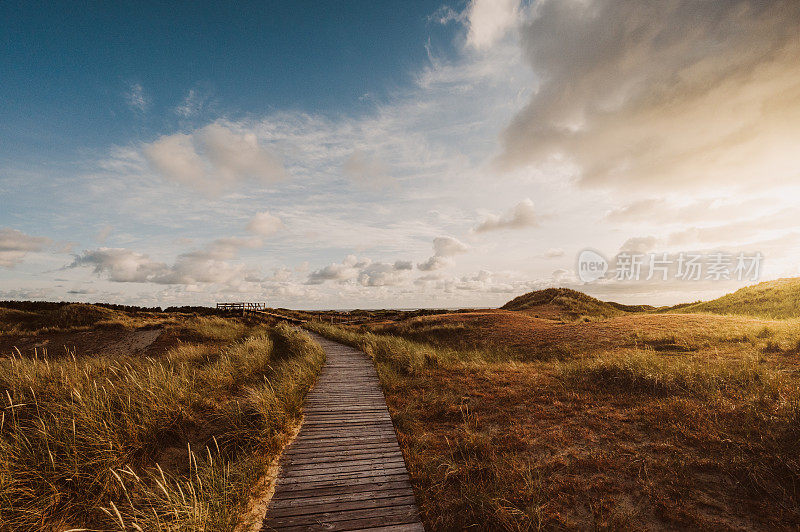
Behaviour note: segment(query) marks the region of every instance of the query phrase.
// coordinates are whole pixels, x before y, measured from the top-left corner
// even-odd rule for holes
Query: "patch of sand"
[[[239,525],[234,528],[234,532],[258,532],[261,530],[268,506],[275,491],[276,482],[280,469],[279,463],[284,450],[289,445],[293,442],[297,435],[302,424],[302,418],[299,422],[291,428],[285,444],[270,464],[266,472],[256,483],[251,492],[251,499],[247,505]]]

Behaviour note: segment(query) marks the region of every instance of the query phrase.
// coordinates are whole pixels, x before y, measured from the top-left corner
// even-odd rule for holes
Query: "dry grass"
[[[562,323],[501,311],[429,316],[351,330],[314,324],[315,331],[365,350],[375,359],[427,527],[432,530],[631,529],[789,529],[800,521],[800,397],[798,374],[798,322],[700,315],[636,314],[583,323]],[[497,349],[510,342],[514,350]],[[768,345],[779,347],[765,354]]]
[[[768,319],[790,319],[800,317],[800,278],[786,278],[761,283],[743,288],[714,300],[685,305],[677,305],[674,310],[678,312],[692,312],[711,313],[729,315],[741,315],[756,316]]]
[[[51,359],[74,355],[80,357],[100,355],[117,356],[134,354],[159,357],[182,342],[202,343],[219,347],[254,331],[254,327],[264,325],[257,321],[250,321],[243,318],[227,318],[175,312],[152,312],[140,311],[130,312],[80,304],[61,304],[26,310],[0,308],[0,356],[20,355]]]
[[[0,424],[0,530],[50,530],[74,528],[136,530],[230,530],[237,522],[253,485],[282,444],[288,427],[297,420],[302,399],[323,363],[324,353],[304,334],[288,327],[260,328],[215,317],[175,322],[194,343],[181,343],[160,358],[107,356],[42,359],[17,356],[0,360],[0,393],[3,397]],[[206,338],[214,342],[195,343]]]

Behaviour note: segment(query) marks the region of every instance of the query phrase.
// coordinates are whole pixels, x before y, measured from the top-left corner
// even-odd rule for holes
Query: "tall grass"
[[[306,334],[285,326],[253,332],[222,349],[199,344],[182,344],[160,359],[105,357],[63,359],[52,361],[18,357],[0,360],[0,402],[0,530],[35,530],[47,527],[158,530],[229,530],[238,516],[249,489],[283,441],[287,427],[297,418],[304,394],[312,384],[324,360],[324,353]],[[186,464],[166,471],[156,463],[166,449],[186,449]],[[216,321],[204,321],[200,328],[223,338],[244,332],[233,326],[234,332],[218,330]]]
[[[785,278],[761,283],[743,288],[714,300],[710,301],[677,306],[673,310],[677,312],[706,312],[718,314],[755,316],[770,319],[788,319],[800,317],[800,278]]]
[[[562,375],[570,381],[581,382],[606,389],[630,392],[643,392],[658,395],[684,394],[705,397],[719,393],[730,392],[753,391],[778,385],[781,381],[776,373],[764,367],[757,358],[725,360],[710,360],[706,358],[665,356],[652,349],[635,349],[621,352],[605,353],[589,359],[577,359],[562,365]]]
[[[463,347],[452,347],[438,343],[436,336],[421,334],[411,339],[393,334],[383,334],[345,328],[320,322],[308,322],[305,327],[330,339],[358,348],[375,360],[379,371],[394,371],[404,375],[414,374],[426,368],[457,363],[466,363],[479,364],[489,362],[503,362],[519,360],[519,354],[509,351]]]

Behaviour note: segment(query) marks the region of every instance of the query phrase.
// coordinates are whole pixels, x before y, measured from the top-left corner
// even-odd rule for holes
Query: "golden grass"
[[[26,530],[79,528],[133,530],[228,530],[236,524],[251,487],[282,444],[288,426],[297,419],[302,400],[325,359],[322,351],[307,335],[285,326],[256,330],[217,318],[198,318],[191,336],[231,342],[223,348],[200,344],[181,344],[161,358],[95,357],[47,360],[17,357],[0,360],[0,391],[3,405],[0,420],[0,530]]]
[[[788,319],[800,317],[800,278],[786,278],[761,283],[743,288],[714,300],[685,305],[678,305],[674,310],[678,312],[692,312],[711,313],[727,315],[742,315],[755,316],[770,319]]]

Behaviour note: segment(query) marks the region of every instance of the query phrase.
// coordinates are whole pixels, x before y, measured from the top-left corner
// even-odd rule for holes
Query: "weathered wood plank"
[[[265,525],[281,531],[281,527],[305,526],[312,527],[323,525],[325,530],[335,529],[340,530],[356,530],[370,526],[413,522],[418,519],[418,511],[415,504],[406,504],[385,507],[378,509],[374,508],[336,511],[303,515],[273,518],[267,518]]]
[[[382,530],[388,532],[418,532],[423,530],[404,460],[374,366],[367,356],[354,349],[315,336],[326,351],[327,360],[316,386],[308,395],[304,408],[304,421],[296,438],[284,453],[275,493],[269,506],[262,530]]]
[[[412,489],[406,487],[399,487],[401,488],[355,492],[324,496],[315,494],[300,498],[284,499],[273,501],[271,505],[271,510],[293,507],[306,507],[309,503],[320,504],[334,503],[387,498],[413,495]]]
[[[312,499],[305,504],[281,508],[273,508],[270,513],[271,518],[292,517],[298,517],[316,514],[329,513],[336,513],[344,511],[357,510],[365,510],[379,508],[393,508],[400,505],[414,505],[414,499],[413,494],[404,494],[399,496],[384,498],[376,498],[347,501],[322,502]]]
[[[304,484],[288,485],[284,486],[280,492],[275,494],[272,499],[274,501],[286,498],[308,497],[315,494],[320,496],[325,495],[349,493],[354,493],[362,491],[385,489],[391,489],[397,487],[406,487],[411,488],[410,482],[401,475],[394,479],[390,479],[384,476],[380,481],[369,482],[365,482],[361,479],[354,479],[348,482],[338,482],[334,481],[309,484]]]

